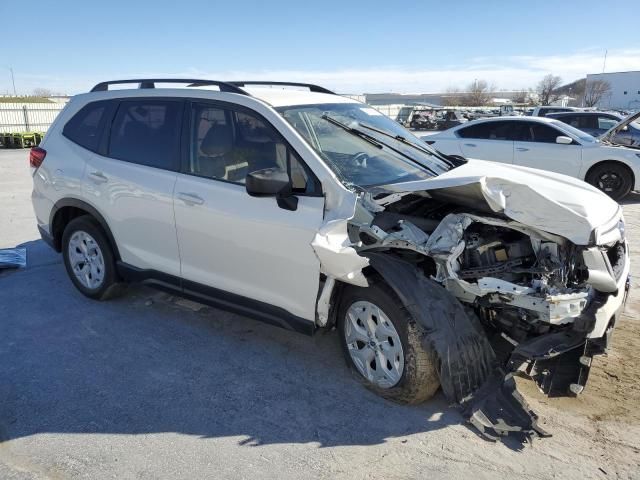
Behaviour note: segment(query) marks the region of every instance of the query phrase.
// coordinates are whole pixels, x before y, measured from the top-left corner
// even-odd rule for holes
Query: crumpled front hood
[[[429,191],[430,195],[459,204],[500,213],[515,221],[542,231],[564,237],[578,245],[587,245],[593,243],[606,243],[620,239],[621,235],[617,228],[621,213],[621,207],[606,195],[590,185],[575,178],[551,172],[511,165],[478,160],[470,160],[465,164],[432,179],[392,184],[381,188],[387,192],[405,192]]]

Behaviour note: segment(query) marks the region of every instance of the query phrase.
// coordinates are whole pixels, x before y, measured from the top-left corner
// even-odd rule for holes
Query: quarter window
[[[245,183],[246,175],[251,172],[268,168],[277,168],[288,172],[292,180],[293,190],[300,193],[312,191],[313,187],[309,173],[296,153],[292,151],[281,136],[269,125],[253,114],[212,105],[200,104],[193,107],[192,111],[190,144],[191,144],[188,172],[195,175],[241,184]]]
[[[110,157],[142,165],[169,170],[177,170],[179,165],[179,141],[181,121],[182,102],[161,100],[146,99],[141,100],[121,102],[112,124],[108,152]]]
[[[63,130],[63,135],[79,145],[95,152],[98,148],[102,131],[102,125],[105,114],[106,106],[107,102],[93,102],[85,106],[68,121]]]

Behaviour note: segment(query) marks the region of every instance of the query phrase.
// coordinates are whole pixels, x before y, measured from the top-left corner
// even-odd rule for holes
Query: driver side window
[[[309,192],[313,187],[309,172],[298,156],[286,143],[273,127],[257,116],[246,112],[209,104],[195,104],[191,111],[190,152],[188,173],[203,177],[240,184],[244,184],[248,173],[268,168],[277,168],[288,172],[291,177],[294,191],[301,193]]]
[[[520,128],[515,139],[517,141],[544,143],[556,143],[556,138],[561,135],[565,135],[563,133],[549,126],[532,122],[523,122],[523,124]]]

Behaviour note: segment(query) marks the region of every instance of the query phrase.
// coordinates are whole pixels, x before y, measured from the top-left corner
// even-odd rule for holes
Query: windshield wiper
[[[321,118],[336,126],[337,126],[350,133],[363,139],[377,148],[382,149],[383,145],[372,137],[364,132],[353,128],[331,117],[324,113]]]
[[[349,126],[325,114],[323,114],[321,118],[338,127],[374,145],[378,148],[382,148],[383,146],[391,150],[431,173],[434,176],[438,176],[438,173],[428,166],[420,162],[398,149],[397,149],[386,143],[382,142],[363,131]]]
[[[451,168],[449,169],[459,166],[444,155],[439,152],[435,151],[433,152],[415,143],[408,140],[404,137],[400,135],[393,135],[383,130],[363,123],[359,123],[359,125],[365,128],[376,132],[387,137],[392,138],[404,144],[414,148],[419,151],[429,155],[437,158],[446,164]]]

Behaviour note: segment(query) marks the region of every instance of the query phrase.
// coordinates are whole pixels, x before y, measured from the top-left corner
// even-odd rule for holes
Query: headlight
[[[621,239],[624,240],[625,238],[625,223],[624,218],[621,218],[618,223],[617,227],[620,233]]]

